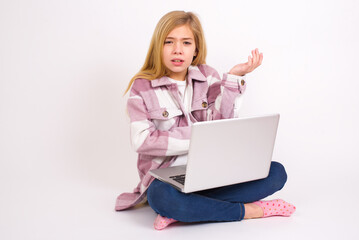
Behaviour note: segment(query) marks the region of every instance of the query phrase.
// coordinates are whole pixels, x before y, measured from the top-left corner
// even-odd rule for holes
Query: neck
[[[185,81],[187,73],[187,72],[185,73],[172,73],[169,75],[167,76],[175,80],[180,81]]]

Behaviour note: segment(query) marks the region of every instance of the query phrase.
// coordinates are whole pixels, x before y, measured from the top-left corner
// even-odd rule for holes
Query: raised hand
[[[259,66],[261,65],[263,58],[263,53],[259,53],[258,48],[255,48],[257,49],[251,51],[252,55],[252,57],[250,56],[248,56],[248,62],[235,65],[230,71],[229,74],[237,75],[239,76],[243,76],[246,74],[251,72]]]

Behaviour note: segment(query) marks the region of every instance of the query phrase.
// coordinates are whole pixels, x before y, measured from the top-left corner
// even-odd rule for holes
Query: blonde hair
[[[171,31],[175,28],[184,25],[188,25],[191,29],[195,39],[196,51],[197,55],[194,58],[191,64],[195,66],[201,64],[205,64],[205,62],[207,51],[204,36],[203,30],[200,22],[198,18],[195,14],[191,12],[179,11],[172,11],[163,16],[158,23],[154,31],[147,55],[143,66],[140,70],[130,81],[125,93],[126,94],[130,88],[133,83],[135,79],[142,78],[152,80],[159,78],[163,76],[168,75],[168,71],[163,62],[162,59],[163,46],[166,38]]]

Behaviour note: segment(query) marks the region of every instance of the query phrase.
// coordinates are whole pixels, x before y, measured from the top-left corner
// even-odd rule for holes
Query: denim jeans
[[[244,203],[250,203],[264,198],[283,188],[287,179],[287,175],[283,165],[277,162],[272,162],[268,177],[263,179],[227,186],[187,194],[180,192],[171,186],[156,179],[152,182],[148,189],[147,194],[148,203],[156,213],[166,217],[175,219],[182,222],[224,221],[239,221],[243,219],[245,214]]]

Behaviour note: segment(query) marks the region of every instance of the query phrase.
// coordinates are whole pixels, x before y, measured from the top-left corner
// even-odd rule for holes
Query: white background
[[[202,237],[217,239],[230,236],[249,239],[285,239],[354,239],[359,235],[357,219],[359,142],[359,85],[358,81],[359,1],[308,1],[265,0],[249,1],[125,1],[73,0],[69,1],[21,0],[10,1],[0,0],[0,239],[137,239],[141,236],[155,239],[183,237],[188,239]],[[289,176],[286,187],[274,196],[285,199],[295,204],[298,210],[291,218],[271,218],[229,223],[175,225],[159,233],[151,228],[155,215],[148,206],[122,212],[113,211],[117,195],[125,191],[131,191],[137,183],[136,156],[129,143],[129,122],[125,109],[126,99],[123,94],[130,79],[142,66],[154,28],[161,16],[172,10],[192,11],[198,14],[202,22],[208,46],[207,63],[223,74],[235,64],[245,61],[251,50],[257,47],[264,53],[264,62],[256,71],[248,75],[248,86],[242,114],[254,114],[280,112],[281,118],[274,158],[284,164]]]

